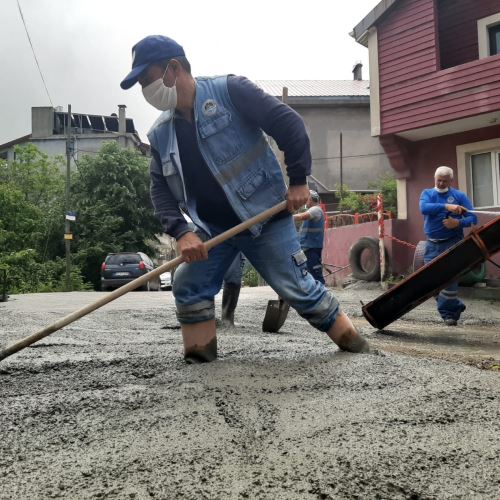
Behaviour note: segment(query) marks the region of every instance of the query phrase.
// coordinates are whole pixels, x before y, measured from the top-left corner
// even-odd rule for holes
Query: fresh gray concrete
[[[236,313],[237,329],[219,331],[219,361],[208,365],[188,366],[182,362],[182,346],[170,292],[133,292],[0,363],[0,498],[232,498],[306,499],[353,498],[495,498],[500,488],[499,438],[500,424],[500,377],[494,361],[485,365],[487,358],[496,359],[500,334],[500,309],[497,302],[469,301],[464,321],[455,329],[443,330],[430,301],[412,312],[403,320],[392,324],[387,334],[376,333],[360,316],[360,302],[374,298],[381,290],[356,288],[335,292],[358,326],[386,355],[357,355],[338,352],[326,336],[315,331],[293,312],[279,334],[264,334],[259,330],[267,300],[276,297],[268,287],[244,289]],[[17,296],[0,305],[0,344],[8,344],[35,331],[101,296],[98,292]],[[473,348],[463,354],[466,340]]]

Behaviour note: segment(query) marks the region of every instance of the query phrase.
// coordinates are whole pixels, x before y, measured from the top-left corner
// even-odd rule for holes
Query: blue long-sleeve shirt
[[[472,204],[466,195],[462,192],[458,190],[450,188],[446,193],[440,193],[433,188],[424,190],[421,194],[419,206],[421,212],[424,216],[424,231],[428,239],[444,240],[459,235],[463,237],[463,229],[477,223],[477,216],[468,212],[464,215],[458,215],[452,214],[446,210],[445,205],[448,204],[460,205],[470,210],[474,210]],[[448,217],[451,217],[459,220],[459,227],[452,229],[448,229],[443,224],[443,220]]]
[[[311,161],[310,142],[301,117],[292,109],[274,97],[269,95],[245,77],[230,75],[228,79],[228,92],[234,106],[248,121],[261,129],[275,140],[280,150],[284,152],[288,175],[290,179],[290,185],[306,184],[306,177],[311,171]],[[194,121],[189,122],[176,114],[175,127],[187,196],[196,200],[198,215],[206,222],[212,223],[222,229],[226,229],[241,222],[229,203],[223,190],[210,171],[199,150]],[[160,169],[151,168],[151,194],[157,215],[161,221],[166,233],[177,239],[190,230],[171,193]],[[157,165],[161,165],[158,152],[153,149],[152,154]]]

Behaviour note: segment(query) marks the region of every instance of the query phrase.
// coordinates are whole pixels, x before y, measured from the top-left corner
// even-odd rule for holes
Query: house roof
[[[278,97],[282,96],[283,87],[288,87],[288,97],[338,97],[361,96],[369,96],[369,81],[365,80],[259,80],[255,82],[265,91],[270,94]]]
[[[29,134],[13,140],[3,144],[0,144],[0,150],[7,149],[18,144],[21,144],[30,140],[31,138],[31,134]]]
[[[368,29],[375,25],[382,16],[386,14],[386,12],[394,6],[399,0],[382,0],[372,9],[354,29],[350,34],[356,39],[356,41],[363,45],[367,46],[367,35]]]
[[[369,81],[365,80],[259,80],[255,82],[266,92],[279,98],[282,97],[284,87],[288,88],[288,96],[287,103],[292,106],[297,105],[313,106],[336,105],[369,105]]]

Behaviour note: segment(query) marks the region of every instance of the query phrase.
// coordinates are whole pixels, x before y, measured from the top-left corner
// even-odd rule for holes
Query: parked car
[[[107,290],[120,287],[149,272],[155,268],[151,259],[145,254],[141,252],[123,252],[108,254],[101,266],[101,290]],[[146,290],[160,290],[160,280],[158,276],[139,289]]]
[[[160,283],[161,289],[167,290],[171,290],[172,288],[173,283],[172,276],[171,272],[167,271],[160,275]]]

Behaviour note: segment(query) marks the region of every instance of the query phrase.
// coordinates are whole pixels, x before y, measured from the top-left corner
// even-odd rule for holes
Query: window
[[[500,150],[498,151],[484,152],[470,155],[470,169],[469,173],[470,189],[470,193],[474,207],[491,207],[500,205]]]
[[[479,57],[482,58],[500,54],[500,13],[499,13],[477,20]]]
[[[489,40],[489,56],[493,55],[500,54],[500,24],[496,25],[488,28]]]

